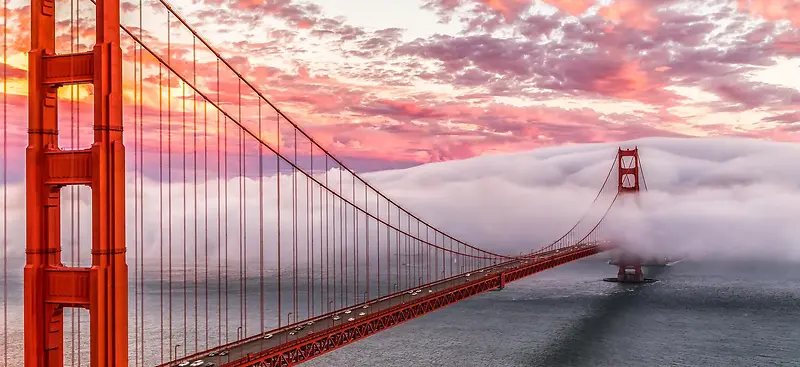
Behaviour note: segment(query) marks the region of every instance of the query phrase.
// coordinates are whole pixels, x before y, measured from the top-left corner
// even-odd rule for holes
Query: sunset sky
[[[177,0],[170,3],[241,73],[331,152],[374,169],[387,168],[572,143],[615,141],[650,136],[736,136],[788,141],[800,141],[800,0],[539,0],[302,0]],[[8,59],[10,84],[9,103],[17,103],[15,118],[24,124],[27,33],[13,30]],[[10,24],[26,20],[29,9],[12,0]],[[123,15],[124,22],[138,24],[138,12]],[[80,1],[81,7],[91,11],[89,1]],[[24,139],[24,125],[16,136]],[[152,34],[155,43],[165,41]]]

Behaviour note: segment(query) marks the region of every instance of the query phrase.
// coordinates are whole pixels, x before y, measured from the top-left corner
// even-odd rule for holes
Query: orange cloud
[[[238,0],[235,4],[235,8],[242,9],[250,9],[259,7],[264,5],[264,1],[262,0]]]
[[[594,89],[603,94],[620,98],[641,101],[647,103],[653,103],[655,98],[664,103],[668,101],[667,95],[675,96],[663,90],[664,84],[656,81],[652,80],[650,75],[642,69],[638,61],[624,63],[613,72],[594,81],[593,85]]]
[[[556,7],[563,11],[575,16],[581,15],[586,12],[589,8],[595,4],[595,0],[541,0],[545,3]]]

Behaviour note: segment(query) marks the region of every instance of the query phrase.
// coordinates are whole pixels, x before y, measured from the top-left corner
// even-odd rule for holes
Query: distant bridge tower
[[[128,298],[125,234],[125,166],[122,125],[122,52],[120,46],[120,0],[98,0],[96,4],[96,44],[91,52],[56,55],[56,2],[52,0],[31,0],[31,49],[29,53],[29,143],[26,153],[26,264],[24,271],[24,362],[26,367],[62,367],[64,351],[63,308],[88,308],[90,321],[90,366],[128,366],[127,314]],[[92,223],[91,268],[65,267],[61,259],[60,189],[71,185],[86,185],[92,189]],[[94,90],[94,141],[90,148],[81,150],[61,150],[58,145],[58,87],[92,83]]]
[[[638,147],[631,149],[618,148],[618,195],[624,195],[632,194],[638,195],[640,188],[640,171]],[[644,275],[642,269],[642,264],[643,260],[638,256],[628,253],[622,253],[617,260],[618,268],[617,281],[622,282],[641,282],[645,281]]]
[[[633,193],[638,194],[640,190],[640,171],[638,147],[631,149],[627,149],[619,148],[618,153],[618,192],[621,194]]]

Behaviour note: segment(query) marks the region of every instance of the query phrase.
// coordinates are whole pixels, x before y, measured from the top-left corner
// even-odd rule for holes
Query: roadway
[[[165,365],[170,366],[182,366],[187,362],[193,363],[202,360],[201,366],[220,366],[243,358],[250,354],[256,354],[278,346],[345,323],[357,321],[359,319],[404,303],[417,300],[430,295],[449,290],[463,283],[490,276],[497,276],[499,272],[513,269],[526,264],[545,261],[550,257],[568,249],[562,249],[541,253],[532,258],[509,261],[421,286],[421,287],[385,296],[298,323],[280,328],[223,348],[217,348],[202,355],[181,359],[181,364],[174,362]],[[578,250],[592,245],[573,246],[570,250]],[[272,335],[267,340],[263,337],[267,335]]]

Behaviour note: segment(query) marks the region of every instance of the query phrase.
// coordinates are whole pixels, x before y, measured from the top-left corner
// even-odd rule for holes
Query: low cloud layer
[[[767,259],[800,261],[800,227],[795,223],[800,214],[800,169],[792,167],[800,157],[800,145],[741,139],[674,139],[658,138],[615,143],[572,145],[512,154],[483,156],[465,160],[430,164],[406,169],[365,174],[365,179],[388,196],[443,231],[480,248],[509,255],[540,248],[563,234],[586,212],[610,169],[618,146],[639,146],[648,191],[617,202],[605,224],[606,232],[618,245],[648,254],[680,255],[692,258]],[[167,204],[170,187],[145,181],[143,195],[133,196],[133,177],[129,174],[128,225],[129,257],[136,239],[145,245],[142,253],[147,260],[161,258],[161,234],[167,244],[169,231],[161,231],[158,226],[172,228],[173,259],[183,257],[183,224],[187,223],[187,256],[194,254],[194,223],[198,223],[198,256],[204,259],[207,232],[210,258],[216,258],[220,236],[218,223],[228,222],[228,252],[232,262],[239,261],[239,197],[245,197],[245,229],[248,259],[258,259],[262,250],[259,212],[263,209],[264,253],[268,263],[276,259],[277,207],[275,177],[263,179],[263,204],[259,205],[259,181],[245,181],[246,195],[239,195],[239,179],[228,181],[228,213],[218,216],[217,181],[208,182],[208,209],[206,209],[206,186],[188,185],[187,210],[183,205],[183,184],[172,185],[172,222],[166,209],[159,211],[159,200]],[[22,186],[8,187],[9,256],[21,260],[24,240],[24,194]],[[282,177],[282,260],[289,261],[291,254],[291,177]],[[82,190],[81,240],[85,265],[91,237],[88,190]],[[318,223],[321,210],[318,187],[313,211],[300,210],[298,241],[301,245],[301,257],[305,257],[305,216],[313,212]],[[143,202],[144,235],[137,235],[134,219],[137,203]],[[65,248],[74,237],[69,219],[64,220]],[[306,208],[305,195],[306,181],[299,179],[300,208]],[[363,208],[363,186],[357,185],[356,199]],[[69,194],[65,194],[64,216],[69,218],[70,207]],[[329,184],[338,185],[338,175],[330,172]],[[369,197],[369,212],[376,213],[375,201]],[[320,224],[315,225],[314,236],[319,244]],[[359,242],[362,249],[366,239],[361,228]],[[371,244],[378,243],[373,223]],[[401,230],[408,231],[404,216],[400,223]],[[387,218],[385,201],[379,217]],[[197,194],[198,210],[194,210],[194,190]],[[605,210],[602,202],[591,208]],[[416,224],[411,225],[410,233],[416,234]],[[208,212],[208,231],[204,228]],[[324,182],[324,173],[316,177]],[[396,214],[389,213],[396,224]]]
[[[431,164],[416,168],[373,175],[376,185],[399,197],[412,208],[418,208],[423,216],[453,231],[456,236],[484,246],[522,250],[529,243],[544,243],[565,230],[580,217],[596,193],[619,145],[626,147],[639,146],[648,191],[616,203],[607,221],[609,235],[618,245],[647,254],[661,253],[699,259],[767,259],[800,261],[800,227],[795,222],[800,213],[800,168],[792,166],[800,157],[800,146],[793,144],[741,139],[641,139],[620,143],[574,145],[499,156],[487,156],[456,162]]]

